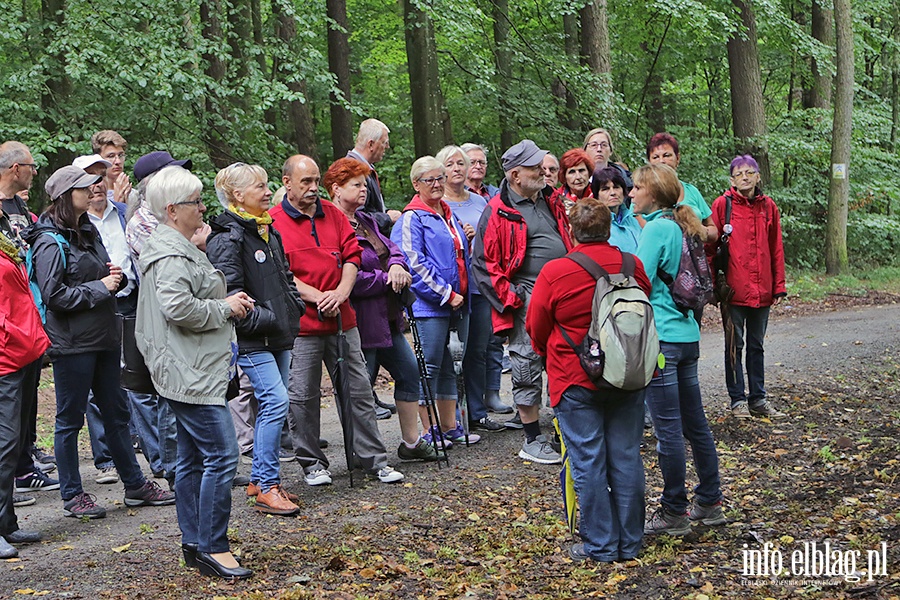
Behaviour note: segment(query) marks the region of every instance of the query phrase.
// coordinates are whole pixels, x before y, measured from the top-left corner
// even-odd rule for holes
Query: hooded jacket
[[[84,214],[79,222],[81,245],[77,243],[76,233],[73,229],[58,228],[48,214],[43,214],[35,224],[23,232],[23,238],[33,249],[34,276],[47,309],[45,330],[52,344],[46,353],[51,357],[120,349],[121,327],[116,312],[115,292],[110,292],[100,280],[109,275],[109,257],[96,229]],[[60,233],[67,241],[65,267],[59,246],[55,240],[44,232]],[[123,277],[119,290],[127,283]]]
[[[785,267],[779,210],[772,198],[756,190],[753,198],[746,198],[732,187],[713,202],[712,217],[721,239],[725,222],[726,199],[730,197],[732,202],[731,224],[733,229],[729,241],[729,258],[726,279],[735,292],[731,304],[753,308],[771,306],[775,297],[786,295]],[[707,247],[708,253],[715,254],[715,247]]]
[[[270,225],[268,244],[259,234],[257,224],[230,211],[226,211],[213,219],[211,223],[212,232],[207,241],[206,252],[210,262],[225,274],[228,295],[243,291],[256,301],[254,309],[235,324],[240,353],[290,350],[299,331],[301,315],[305,312],[305,306],[295,285],[284,252],[280,234]]]
[[[236,360],[237,350],[235,330],[230,319],[231,309],[225,300],[226,284],[224,275],[211,264],[206,255],[171,226],[159,225],[141,250],[140,262],[143,283],[139,289],[135,336],[138,348],[143,355],[155,388],[160,396],[175,401],[192,404],[224,406],[226,393]]]

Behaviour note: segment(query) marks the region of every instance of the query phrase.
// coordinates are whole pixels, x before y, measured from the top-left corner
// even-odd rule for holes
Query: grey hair
[[[467,170],[469,169],[471,162],[466,153],[461,147],[453,145],[448,145],[443,148],[436,154],[435,159],[443,165],[452,157],[457,154],[460,154],[465,164]]]
[[[198,177],[182,167],[171,165],[158,171],[146,187],[146,199],[152,213],[160,223],[168,222],[167,207],[184,202],[192,195],[202,190],[203,185]]]
[[[429,156],[423,156],[416,160],[411,167],[410,175],[410,179],[413,184],[425,173],[432,170],[440,170],[443,176],[446,172],[446,170],[442,162],[438,161],[435,157]]]
[[[385,134],[390,132],[389,128],[381,121],[375,118],[364,120],[360,125],[356,139],[356,147],[364,147],[368,141],[378,142]]]
[[[8,141],[0,145],[0,169],[7,169],[18,163],[21,163],[28,159],[29,150],[27,146],[17,141]]]
[[[460,148],[467,156],[470,151],[477,150],[483,153],[487,158],[488,154],[487,149],[481,145],[473,143],[465,143],[460,146]]]

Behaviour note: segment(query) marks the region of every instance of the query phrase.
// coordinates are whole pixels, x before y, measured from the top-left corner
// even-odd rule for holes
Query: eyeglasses
[[[110,161],[117,159],[124,160],[126,154],[125,152],[113,153],[112,152],[101,156],[103,158]]]
[[[595,142],[591,142],[586,145],[587,149],[595,150],[600,149],[610,149],[610,144],[606,142],[601,142],[599,143]]]
[[[33,163],[17,163],[10,167],[11,168],[12,168],[16,166],[24,167],[28,167],[35,173],[37,173],[38,169],[37,165]]]
[[[487,162],[485,160],[481,160],[475,159],[477,160],[471,160],[470,163],[473,166],[486,166]]]
[[[753,170],[744,171],[736,172],[732,174],[732,178],[739,179],[745,177],[751,177],[757,174],[757,171]]]
[[[438,176],[440,177],[426,178],[421,178],[417,179],[417,181],[426,185],[427,186],[434,186],[437,182],[437,184],[441,184],[448,178],[445,176]]]
[[[195,207],[199,207],[203,202],[202,200],[198,199],[196,200],[189,200],[177,203],[172,203],[171,206],[190,205]]]
[[[558,167],[544,167],[544,170],[547,172],[552,173],[556,173],[560,170],[559,169]]]

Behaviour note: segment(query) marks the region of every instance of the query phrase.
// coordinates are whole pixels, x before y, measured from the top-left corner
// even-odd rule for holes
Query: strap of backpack
[[[559,323],[556,324],[561,333],[564,339],[572,349],[577,356],[579,354],[579,350],[570,337]]]
[[[726,199],[725,220],[724,225],[730,224],[732,215],[732,199],[730,195],[726,195]]]
[[[602,277],[606,278],[608,281],[609,273],[591,258],[580,252],[571,252],[565,256],[575,262],[584,269],[596,280]]]

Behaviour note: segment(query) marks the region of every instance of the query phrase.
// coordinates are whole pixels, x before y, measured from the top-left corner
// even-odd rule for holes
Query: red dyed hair
[[[589,173],[593,173],[595,166],[594,162],[585,151],[579,148],[575,148],[564,153],[560,158],[560,168],[558,172],[558,179],[561,184],[566,185],[566,180],[565,175],[568,169],[575,167],[583,162],[586,165]]]
[[[664,145],[669,145],[673,150],[676,156],[680,155],[679,145],[675,137],[667,132],[655,133],[648,143],[646,151],[647,158],[649,159],[652,152],[657,148]]]
[[[328,168],[323,177],[322,184],[330,196],[332,192],[333,183],[339,186],[345,185],[349,180],[359,176],[368,176],[371,171],[370,167],[366,164],[352,158],[345,157],[337,160]]]

